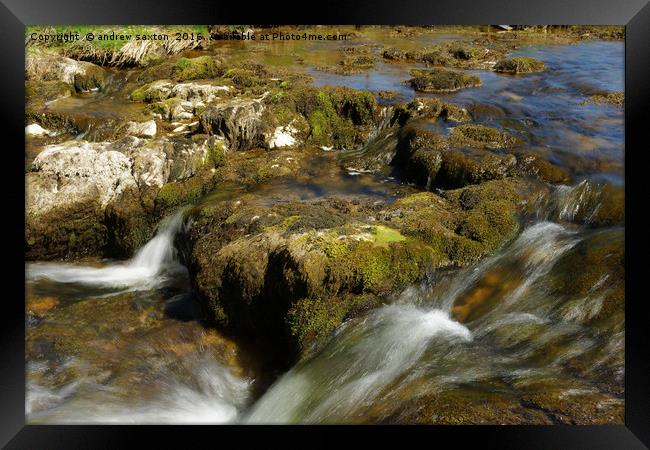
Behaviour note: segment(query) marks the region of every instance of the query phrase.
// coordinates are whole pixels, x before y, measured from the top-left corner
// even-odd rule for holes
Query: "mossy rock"
[[[309,142],[319,146],[350,149],[365,143],[372,126],[377,118],[378,110],[375,97],[370,91],[360,91],[344,87],[329,87],[319,88],[305,87],[292,93],[295,110],[304,116],[309,124],[310,130]]]
[[[494,67],[494,72],[516,74],[539,72],[545,70],[545,66],[544,62],[538,60],[530,57],[512,57],[514,58],[500,60]]]
[[[159,216],[161,216],[170,211],[184,204],[196,202],[213,187],[214,180],[212,178],[210,173],[194,175],[186,180],[170,182],[162,186],[156,195],[154,203]]]
[[[452,145],[461,146],[465,146],[479,148],[500,149],[511,148],[521,144],[521,140],[504,131],[482,125],[470,124],[455,126],[450,133],[450,140]]]
[[[451,103],[445,103],[442,108],[440,115],[448,122],[455,122],[457,123],[468,122],[472,120],[472,118],[467,109]]]
[[[43,104],[59,98],[69,97],[72,93],[72,89],[70,85],[62,81],[52,80],[54,81],[35,81],[27,80],[25,83],[25,97],[27,102],[33,105],[43,105]]]
[[[173,84],[167,80],[159,80],[140,87],[131,92],[129,98],[135,102],[157,102],[165,100],[169,97]]]
[[[439,68],[428,70],[415,70],[411,71],[412,78],[406,82],[418,92],[426,92],[439,93],[454,92],[466,88],[473,87],[477,87],[481,85],[481,81],[478,77],[460,72],[452,71]]]
[[[222,76],[225,72],[219,61],[212,57],[208,56],[202,56],[194,58],[180,58],[175,63],[172,72],[174,79],[178,81],[184,81],[200,79],[208,79]]]
[[[432,150],[423,148],[413,153],[404,168],[407,178],[428,189],[436,189],[441,188],[446,189],[463,187],[469,184],[476,184],[495,179],[501,179],[511,175],[517,159],[512,155],[501,155],[482,150],[467,152],[452,150]]]
[[[105,70],[98,66],[92,65],[84,66],[84,71],[74,75],[74,88],[79,92],[85,92],[94,90],[98,90],[104,87],[106,83],[107,75]]]
[[[441,101],[436,98],[416,98],[407,103],[397,106],[391,120],[391,124],[397,123],[398,125],[403,126],[410,120],[418,118],[429,119],[436,119],[443,111],[444,107]]]
[[[571,178],[567,170],[548,161],[534,154],[517,155],[517,171],[519,175],[526,176],[534,176],[549,183],[554,184],[568,183]]]
[[[609,105],[623,108],[625,100],[625,94],[621,91],[616,92],[603,92],[592,95],[587,99],[582,104]]]

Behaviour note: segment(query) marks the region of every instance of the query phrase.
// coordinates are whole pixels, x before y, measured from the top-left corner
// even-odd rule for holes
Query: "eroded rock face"
[[[47,146],[33,161],[32,171],[27,174],[26,220],[27,224],[27,258],[49,259],[57,257],[69,257],[102,253],[110,232],[105,223],[105,211],[112,211],[112,224],[117,220],[126,221],[153,214],[155,194],[168,182],[192,177],[204,166],[209,151],[207,143],[194,144],[190,142],[177,141],[173,142],[165,138],[150,140],[128,137],[114,143],[77,141],[68,141],[61,144]],[[146,241],[154,223],[147,223],[148,230],[132,230]],[[143,243],[134,241],[123,250],[128,253]],[[77,237],[81,233],[83,240]]]
[[[231,149],[240,150],[247,150],[263,144],[264,140],[263,134],[262,113],[265,107],[259,99],[236,99],[228,102],[207,106],[200,116],[201,125],[204,131],[209,134],[224,137]]]

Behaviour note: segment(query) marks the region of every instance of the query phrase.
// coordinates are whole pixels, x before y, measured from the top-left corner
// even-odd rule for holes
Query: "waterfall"
[[[162,284],[169,279],[169,276],[186,270],[179,263],[174,245],[174,238],[183,226],[182,210],[173,215],[165,218],[160,222],[156,235],[134,255],[133,259],[123,262],[111,263],[101,267],[94,267],[60,263],[35,263],[27,264],[27,279],[47,279],[61,283],[76,283],[85,285],[102,286],[115,288],[148,289]]]

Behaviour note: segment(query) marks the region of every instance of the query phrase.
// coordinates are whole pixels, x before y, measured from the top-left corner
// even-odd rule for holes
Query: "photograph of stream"
[[[28,424],[624,424],[625,329],[624,26],[415,26],[79,25],[38,25],[25,29],[25,241],[26,419]]]

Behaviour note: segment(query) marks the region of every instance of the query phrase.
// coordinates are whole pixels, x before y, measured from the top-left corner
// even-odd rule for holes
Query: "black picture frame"
[[[5,260],[0,356],[0,444],[9,448],[117,448],[131,445],[137,437],[153,447],[155,441],[169,444],[181,438],[186,445],[202,438],[211,444],[225,443],[225,433],[241,432],[239,445],[248,445],[254,433],[240,426],[222,427],[216,433],[214,427],[39,426],[25,425],[25,363],[24,276],[24,213],[24,159],[21,151],[24,147],[24,26],[28,24],[162,24],[166,23],[387,24],[474,24],[500,23],[529,24],[605,24],[626,26],[625,59],[625,91],[626,289],[625,426],[556,426],[360,427],[353,430],[373,431],[382,439],[436,438],[434,445],[442,434],[454,444],[470,440],[479,445],[500,448],[647,448],[650,444],[650,365],[646,348],[648,331],[643,284],[648,234],[641,218],[644,214],[644,157],[648,150],[650,74],[650,6],[645,0],[540,0],[533,2],[498,0],[435,2],[408,0],[359,1],[355,3],[333,0],[315,5],[274,2],[255,4],[250,2],[134,0],[88,1],[2,0],[0,7],[0,44],[3,64],[0,73],[2,126],[4,131],[3,172],[5,215],[3,219]],[[283,427],[255,427],[254,431],[266,431],[274,438],[309,445],[337,430],[351,431],[350,427],[287,426]]]

